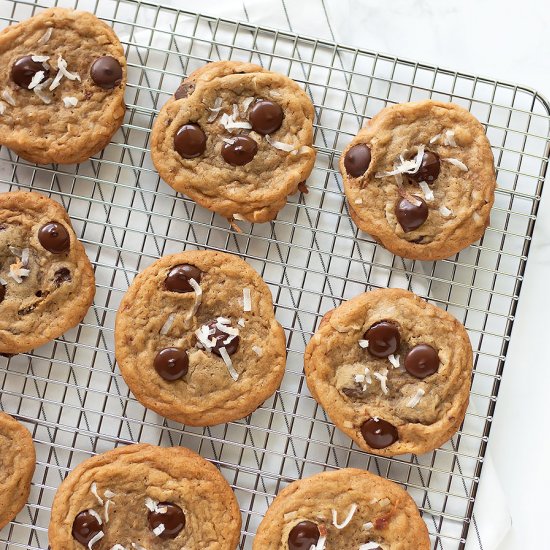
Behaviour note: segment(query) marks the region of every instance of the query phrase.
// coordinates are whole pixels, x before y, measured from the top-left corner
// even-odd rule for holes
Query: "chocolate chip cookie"
[[[7,414],[0,411],[0,529],[12,520],[24,506],[28,499],[32,477],[34,472],[36,459],[32,436],[25,427]]]
[[[303,90],[291,79],[249,63],[223,61],[208,64],[186,78],[170,100],[163,107],[154,125],[151,150],[154,163],[162,178],[177,191],[187,195],[201,205],[232,220],[247,220],[251,222],[264,222],[274,219],[287,200],[287,196],[296,192],[300,183],[310,175],[315,159],[315,152],[312,147],[314,110],[311,102]]]
[[[0,194],[0,353],[13,354],[28,351],[59,336],[82,320],[91,305],[95,292],[95,281],[93,271],[83,246],[77,239],[66,211],[60,204],[35,192],[9,192]]]
[[[184,549],[235,550],[240,536],[241,517],[237,501],[228,483],[214,466],[195,453],[183,447],[163,448],[145,444],[137,444],[115,449],[86,460],[71,472],[59,487],[53,503],[48,534],[51,550],[177,550]]]
[[[471,345],[465,328],[450,314],[407,291],[399,289],[381,289],[361,294],[326,314],[317,331],[308,344],[305,354],[305,371],[308,386],[313,396],[325,409],[334,423],[354,440],[361,449],[379,455],[389,456],[407,453],[420,454],[437,448],[451,437],[462,423],[468,403],[473,362]]]
[[[252,412],[278,388],[284,373],[286,358],[285,334],[274,315],[271,293],[261,277],[244,261],[234,255],[209,251],[188,251],[161,258],[137,276],[121,302],[116,319],[115,334],[116,357],[124,379],[136,397],[142,404],[164,416],[194,426],[214,425],[242,418]]]
[[[325,472],[291,483],[273,501],[260,525],[253,544],[253,550],[320,550],[343,549],[366,550],[429,550],[430,544],[427,528],[412,498],[397,484],[363,470],[349,468],[336,471]]]
[[[393,253],[408,258],[427,260],[443,259],[458,252],[481,237],[488,225],[496,184],[493,154],[483,127],[475,117],[458,105],[428,100],[422,102],[400,104],[385,108],[364,127],[341,154],[340,165],[351,216],[359,228],[369,233]]]
[[[112,29],[90,13],[61,8],[52,8],[22,22],[6,28],[0,34],[0,144],[10,148],[22,157],[37,163],[77,163],[85,160],[105,147],[121,124],[125,113],[124,94],[126,79],[126,62],[122,46]]]

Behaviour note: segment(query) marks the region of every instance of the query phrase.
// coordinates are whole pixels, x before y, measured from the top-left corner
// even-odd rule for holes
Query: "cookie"
[[[7,414],[0,412],[0,512],[0,529],[14,519],[27,502],[30,490],[31,481],[35,468],[36,459],[32,436],[24,426]]]
[[[385,108],[366,125],[343,151],[339,162],[351,216],[359,228],[367,232],[393,253],[406,258],[425,260],[437,260],[451,256],[481,238],[488,224],[496,185],[493,154],[483,127],[473,115],[458,105],[429,100],[420,102],[400,104]]]
[[[188,449],[181,447],[163,448],[145,444],[135,444],[113,450],[84,461],[70,473],[60,486],[54,499],[48,533],[51,550],[145,550],[178,550],[182,549],[235,550],[240,537],[241,517],[237,501],[229,485],[215,466]]]
[[[5,145],[27,160],[38,163],[60,163],[65,164],[82,162],[105,147],[122,123],[125,111],[124,94],[126,79],[126,62],[121,44],[111,28],[90,13],[61,8],[51,8],[23,22],[5,28],[0,34],[0,145]]]
[[[253,544],[253,550],[322,550],[338,549],[371,550],[429,550],[430,542],[427,528],[412,498],[397,484],[363,470],[349,468],[336,471],[325,472],[291,483],[273,501],[260,525]]]
[[[26,352],[59,336],[82,320],[91,305],[95,292],[94,273],[83,246],[77,239],[66,211],[60,204],[36,192],[9,192],[0,194],[0,353],[11,354]]]
[[[305,353],[305,374],[311,394],[321,404],[337,427],[353,439],[360,448],[371,453],[386,456],[408,453],[421,454],[439,447],[455,433],[463,421],[468,404],[473,361],[471,345],[465,328],[450,314],[407,291],[399,289],[381,289],[361,294],[326,314],[317,331],[308,344]]]
[[[123,298],[116,317],[115,334],[115,351],[119,367],[126,382],[138,400],[145,406],[168,418],[193,426],[215,425],[246,417],[278,389],[284,373],[286,358],[285,333],[275,318],[270,290],[258,274],[242,259],[226,253],[207,251],[187,251],[161,258],[138,275]]]
[[[246,220],[252,222],[265,222],[275,218],[287,199],[310,174],[315,160],[315,152],[312,146],[314,108],[306,93],[290,78],[249,63],[222,61],[208,64],[186,78],[172,97],[163,107],[153,126],[151,153],[154,163],[161,177],[175,190],[188,196],[201,205],[232,220]]]

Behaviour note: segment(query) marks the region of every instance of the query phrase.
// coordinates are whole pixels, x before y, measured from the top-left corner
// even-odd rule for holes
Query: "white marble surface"
[[[320,0],[303,2],[286,0],[288,15],[296,32],[330,38],[332,30],[337,41],[347,44],[529,86],[550,98],[550,9],[548,0],[472,0],[452,1],[430,0],[325,0],[332,28],[328,28]],[[547,494],[550,489],[550,470],[547,465],[550,448],[550,439],[546,433],[550,420],[548,400],[550,385],[550,362],[544,352],[543,342],[548,336],[548,313],[550,309],[550,293],[547,286],[550,279],[550,192],[547,188],[543,197],[508,358],[501,387],[490,444],[490,451],[507,503],[502,503],[500,495],[491,495],[498,503],[484,498],[484,510],[476,510],[479,519],[490,517],[497,507],[507,504],[512,517],[512,529],[504,535],[500,550],[515,550],[519,547],[537,549],[550,548],[545,532],[547,523]],[[188,0],[184,3],[174,2],[181,8],[244,19],[243,0]],[[281,0],[267,2],[244,0],[248,15],[254,23],[281,27]],[[312,4],[316,9],[308,11]]]

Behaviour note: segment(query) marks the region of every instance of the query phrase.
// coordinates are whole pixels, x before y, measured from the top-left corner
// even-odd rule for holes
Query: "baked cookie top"
[[[313,548],[327,550],[345,549],[354,550],[428,550],[430,546],[428,531],[412,498],[397,484],[363,470],[349,468],[336,471],[325,472],[291,483],[273,501],[260,525],[253,544],[254,550],[309,550]]]
[[[482,126],[474,116],[458,105],[429,100],[420,102],[400,104],[385,108],[366,125],[343,151],[340,161],[340,168],[352,218],[359,227],[370,234],[393,253],[408,258],[427,260],[437,260],[453,255],[481,237],[487,227],[496,184],[493,154]]]
[[[235,550],[240,536],[241,517],[237,501],[229,485],[215,466],[188,449],[181,447],[163,448],[145,444],[135,444],[113,450],[96,456],[83,462],[70,473],[60,486],[54,499],[48,533],[51,550],[123,550],[179,550],[183,548],[211,550]]]
[[[0,143],[12,149],[23,157],[38,163],[74,163],[83,161],[106,146],[113,134],[122,122],[125,110],[124,97],[126,78],[126,62],[122,46],[112,29],[90,13],[61,8],[51,8],[23,22],[5,28],[0,34]]]
[[[361,449],[380,455],[389,456],[407,453],[420,454],[439,447],[455,433],[463,420],[468,403],[472,369],[472,349],[466,330],[453,316],[410,292],[399,289],[380,289],[361,294],[326,314],[317,331],[308,344],[305,354],[305,371],[308,386],[313,396],[323,407],[337,426],[354,440]]]
[[[0,528],[2,528],[15,517],[27,502],[30,490],[31,480],[34,472],[36,459],[32,436],[24,426],[7,414],[0,412]]]
[[[188,251],[161,258],[138,275],[123,298],[116,317],[115,336],[116,357],[125,381],[141,403],[162,415],[185,424],[201,426],[218,424],[242,418],[252,412],[279,387],[286,364],[286,345],[284,331],[275,318],[270,290],[262,279],[246,262],[234,255],[209,251]]]
[[[287,196],[297,191],[298,185],[310,175],[315,159],[315,152],[312,146],[314,108],[306,93],[290,78],[249,63],[222,61],[207,64],[186,78],[170,100],[164,105],[153,127],[151,152],[154,163],[161,177],[177,191],[189,196],[201,205],[232,220],[246,219],[251,222],[262,222],[272,220],[286,203]]]
[[[0,192],[0,353],[12,354],[28,351],[59,336],[82,320],[91,305],[95,292],[95,279],[91,264],[82,245],[77,239],[66,211],[60,204],[36,192]]]

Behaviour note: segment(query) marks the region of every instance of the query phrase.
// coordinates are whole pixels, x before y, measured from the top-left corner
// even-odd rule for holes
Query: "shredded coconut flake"
[[[361,384],[365,382],[365,375],[363,374],[357,374],[355,375],[354,376],[354,381]]]
[[[193,317],[202,303],[202,289],[199,284],[195,279],[191,278],[189,281],[190,286],[192,287],[195,293],[195,299],[191,313],[190,317]]]
[[[100,516],[95,510],[91,509],[89,509],[88,512],[98,521],[99,525],[102,525],[103,522]]]
[[[37,71],[33,76],[30,83],[29,82],[28,89],[32,91],[35,87],[41,83],[45,76],[45,71]]]
[[[45,104],[51,104],[52,100],[51,96],[44,92],[44,88],[47,88],[51,83],[53,79],[50,78],[36,86],[33,91],[38,98]]]
[[[432,190],[425,181],[421,181],[420,180],[419,185],[424,195],[425,200],[429,202],[434,200],[434,194]]]
[[[268,133],[265,137],[266,141],[272,146],[277,149],[280,150],[288,152],[295,150],[294,146],[286,143],[274,140],[273,140],[269,134]]]
[[[411,397],[407,404],[407,407],[414,408],[419,403],[421,399],[425,394],[425,390],[421,388],[418,388],[414,396]]]
[[[390,499],[386,497],[378,501],[379,506],[381,507],[385,507],[391,504],[391,503]]]
[[[392,365],[394,369],[400,368],[399,355],[396,356],[392,354],[391,353],[388,357],[388,359]]]
[[[447,130],[445,133],[445,145],[448,145],[452,147],[457,147],[457,144],[454,138],[455,134],[455,132],[451,130]]]
[[[171,313],[163,325],[160,331],[161,336],[162,335],[166,335],[170,330],[176,317],[176,313]]]
[[[152,512],[156,511],[157,506],[158,502],[149,497],[146,497],[145,500],[145,504],[146,508],[150,510]]]
[[[114,497],[115,495],[116,497],[116,493],[108,489],[104,491],[104,496],[109,499]]]
[[[165,531],[165,527],[164,524],[159,524],[155,529],[154,527],[153,532],[157,537],[159,536]]]
[[[36,62],[37,63],[42,63],[47,62],[50,58],[49,56],[45,56],[33,55],[31,57],[32,61]]]
[[[346,517],[342,523],[338,523],[337,518],[337,512],[333,508],[332,513],[333,525],[340,530],[344,528],[349,524],[353,517],[357,509],[357,504],[353,503]]]
[[[8,284],[6,280],[0,277],[0,284],[6,286]]]
[[[368,348],[369,345],[369,341],[365,339],[360,339],[358,342],[359,346],[364,349]]]
[[[239,335],[239,330],[219,321],[217,321],[216,324],[216,328],[217,328],[222,332],[226,334],[230,335],[234,337]]]
[[[318,540],[317,545],[313,548],[316,550],[325,550],[326,538],[327,538],[326,535],[321,535],[319,539]]]
[[[24,248],[21,252],[21,261],[24,267],[27,267],[29,262],[30,252],[29,248]]]
[[[30,273],[30,270],[23,267],[20,259],[18,261],[10,265],[9,271],[8,275],[18,283],[22,283],[24,277],[28,277]]]
[[[109,508],[112,503],[112,501],[111,500],[107,500],[104,507],[104,511],[105,523],[108,523],[109,521]]]
[[[244,121],[235,121],[233,117],[228,115],[225,112],[220,119],[220,123],[225,129],[229,131],[235,129],[252,129],[251,123]]]
[[[91,492],[95,497],[100,505],[103,506],[104,502],[102,498],[99,495],[97,490],[97,486],[96,482],[93,482],[91,485],[90,490]]]
[[[365,530],[369,530],[373,528],[374,526],[372,522],[367,522],[363,525],[363,529]]]
[[[50,40],[53,30],[52,26],[46,30],[46,31],[42,36],[37,42],[37,45],[42,46],[40,45],[44,45]]]
[[[362,198],[358,198],[356,199],[355,199],[354,203],[357,204],[362,204],[363,202]]]
[[[235,143],[235,139],[233,138],[225,138],[225,137],[221,140],[230,145],[231,145]],[[235,217],[235,216],[236,215],[232,216]]]
[[[451,214],[452,216],[452,211],[445,206],[443,204],[439,209],[439,213],[444,217],[449,217]]]
[[[66,96],[62,98],[64,99],[63,100],[65,107],[69,108],[70,107],[74,107],[78,104],[78,100],[76,97],[70,96]]]
[[[58,71],[56,75],[49,88],[50,91],[52,91],[58,87],[60,83],[62,78],[64,77],[70,80],[81,80],[80,76],[76,73],[72,73],[67,70],[67,63],[62,56],[59,56],[57,62],[58,67]]]
[[[94,544],[100,540],[104,537],[104,535],[103,531],[99,531],[88,543],[88,549],[91,550],[92,550]]]
[[[365,381],[367,384],[371,384],[372,382],[371,374],[369,368],[367,367],[365,367]]]
[[[116,544],[110,549],[113,550],[126,550],[126,548],[120,544]]]
[[[450,157],[440,159],[451,164],[457,167],[461,170],[467,172],[468,172],[468,167],[461,161],[455,158]]]
[[[245,325],[245,320],[244,318],[240,318],[237,322],[238,325],[242,327],[246,326]]]
[[[225,347],[220,347],[219,350],[221,356],[225,363],[230,375],[234,381],[238,380],[239,375],[237,372],[234,368],[230,357]]]
[[[380,546],[379,543],[375,542],[370,542],[360,545],[359,550],[376,550],[381,547]]]
[[[246,287],[244,288],[243,289],[243,310],[244,312],[248,312],[252,311],[251,291],[250,288]]]
[[[252,345],[252,349],[260,358],[263,354],[263,351],[261,347],[256,345],[254,345],[253,347]]]
[[[12,106],[16,106],[16,102],[15,99],[11,93],[8,89],[4,89],[2,93],[2,97],[6,102]]]
[[[388,371],[387,369],[383,369],[380,373],[373,373],[373,376],[379,380],[381,385],[381,388],[384,394],[388,394],[387,381],[387,375]]]
[[[6,105],[4,102],[0,101],[0,115],[3,115],[5,113]]]
[[[255,98],[253,97],[248,97],[244,99],[242,105],[242,115],[243,117],[247,115],[246,114],[251,105]]]
[[[207,122],[211,123],[211,122],[215,121],[219,114],[222,108],[222,104],[223,102],[221,97],[217,97],[214,103],[214,105],[215,106],[207,108],[211,111],[211,113],[207,119]]]
[[[376,173],[374,177],[379,178],[401,174],[412,174],[417,173],[420,167],[424,153],[425,147],[424,145],[420,145],[417,153],[414,159],[408,160],[404,160],[403,155],[400,155],[399,161],[400,163],[395,166],[394,170],[389,171],[385,172]]]
[[[441,134],[438,134],[434,136],[429,140],[430,145],[435,143],[441,138]]]

